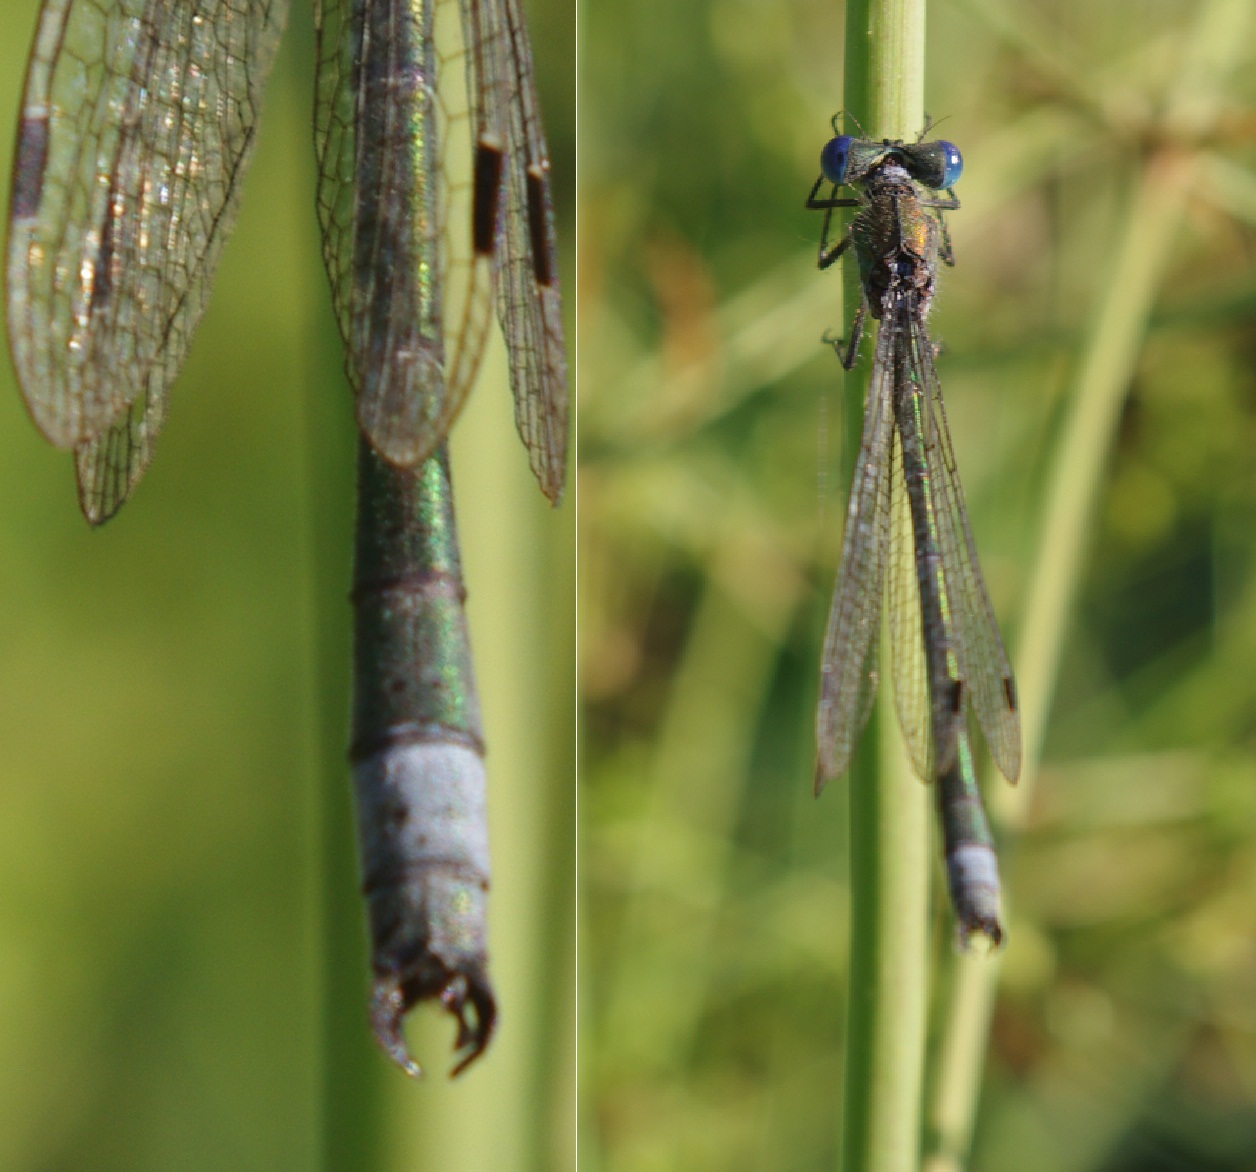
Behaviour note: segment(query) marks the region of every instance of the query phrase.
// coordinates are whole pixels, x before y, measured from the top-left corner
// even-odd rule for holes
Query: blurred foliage
[[[582,748],[582,1158],[603,1170],[814,1169],[836,1165],[846,970],[846,816],[839,785],[812,799],[814,681],[845,506],[836,362],[820,336],[844,326],[838,277],[813,271],[819,218],[802,207],[841,94],[841,6],[749,0],[592,2],[586,5],[581,64],[580,497]],[[1254,1168],[1256,1163],[1256,529],[1256,109],[1251,56],[1226,85],[1206,141],[1188,142],[1198,177],[1163,280],[1092,518],[1084,573],[1064,644],[1041,777],[1024,832],[1002,850],[1009,932],[972,1167],[1040,1172]],[[960,210],[949,217],[958,268],[945,272],[933,319],[952,432],[988,581],[1013,653],[1044,508],[1044,476],[1135,184],[1149,153],[1164,147],[1162,114],[1199,6],[1178,0],[1131,2],[940,0],[930,9],[928,110],[966,155]],[[937,883],[937,1006],[942,1010],[953,961],[952,925]]]
[[[102,531],[90,532],[76,508],[71,457],[48,447],[25,413],[7,361],[0,362],[0,478],[6,507],[0,547],[0,1171],[71,1169],[168,1172],[233,1169],[297,1172],[321,1166],[319,823],[326,816],[351,833],[347,758],[353,419],[320,256],[314,207],[312,6],[297,0],[262,115],[259,145],[207,314],[173,394],[173,410],[150,471],[131,502]],[[345,877],[361,959],[348,1013],[383,1107],[376,1144],[388,1169],[574,1168],[573,620],[575,508],[551,512],[537,490],[515,432],[499,350],[454,437],[454,467],[472,630],[488,742],[493,856],[492,951],[503,1020],[489,1054],[460,1081],[448,1082],[453,1026],[442,1012],[416,1012],[411,1043],[430,1073],[421,1085],[404,1078],[373,1045],[366,1021],[367,967],[356,874]],[[561,0],[530,4],[570,288],[574,283],[574,16]],[[10,159],[37,0],[0,4],[0,157]]]

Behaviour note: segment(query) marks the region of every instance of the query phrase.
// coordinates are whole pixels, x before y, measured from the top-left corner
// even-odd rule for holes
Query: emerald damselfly
[[[960,207],[952,189],[962,171],[962,155],[949,141],[871,141],[836,132],[821,152],[821,174],[811,189],[806,207],[826,211],[818,262],[824,270],[853,245],[863,293],[848,343],[835,346],[846,370],[853,368],[868,315],[879,324],[839,567],[824,645],[817,717],[817,790],[847,770],[876,693],[883,604],[887,596],[896,710],[914,769],[924,781],[936,781],[951,894],[963,939],[975,931],[1000,941],[998,872],[993,840],[976,782],[968,726],[970,705],[1003,776],[1016,781],[1021,757],[1020,721],[1012,671],[980,568],[948,426],[927,323],[940,261],[953,261],[941,213]],[[830,244],[831,213],[838,208],[858,209],[847,234]],[[843,184],[857,188],[855,198],[836,194]],[[827,181],[832,194],[818,195]]]

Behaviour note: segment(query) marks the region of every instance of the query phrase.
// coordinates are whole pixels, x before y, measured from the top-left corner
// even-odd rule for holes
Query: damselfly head
[[[946,140],[912,143],[890,140],[874,141],[843,134],[830,139],[821,152],[821,167],[824,179],[838,186],[862,183],[874,169],[886,164],[894,164],[902,168],[913,181],[934,190],[948,189],[958,181],[963,171],[963,156],[954,144]]]

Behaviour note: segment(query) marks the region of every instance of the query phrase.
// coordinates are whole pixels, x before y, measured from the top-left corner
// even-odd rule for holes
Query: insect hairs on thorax
[[[921,204],[917,186],[902,165],[890,157],[866,178],[863,185],[866,203],[857,216],[852,228],[870,312],[880,320],[890,291],[915,291],[921,317],[925,315],[932,300],[939,248],[937,221]]]

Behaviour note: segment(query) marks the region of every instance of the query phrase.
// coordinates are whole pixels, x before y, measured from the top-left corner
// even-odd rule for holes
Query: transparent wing
[[[955,649],[953,583],[946,576],[938,516],[937,451],[933,438],[927,377],[917,364],[912,334],[923,315],[915,287],[894,285],[887,297],[886,322],[892,322],[895,345],[895,416],[903,469],[894,486],[902,492],[902,511],[910,525],[911,551],[907,549],[907,534],[901,534],[900,574],[907,577],[906,561],[911,560],[918,610],[902,622],[919,626],[919,645],[896,645],[896,651],[906,657],[896,673],[896,701],[917,771],[927,782],[953,767],[965,714],[961,669]]]
[[[315,133],[319,172],[318,208],[335,312],[346,344],[348,376],[357,396],[359,425],[381,455],[396,465],[413,466],[428,458],[444,440],[473,383],[484,351],[492,300],[492,253],[497,223],[504,131],[500,123],[500,31],[480,21],[480,11],[451,0],[376,0],[374,4],[339,0],[324,5],[319,17]]]
[[[569,404],[549,160],[535,86],[530,45],[519,0],[476,0],[475,7],[484,10],[500,8],[504,36],[498,42],[504,53],[502,70],[508,85],[492,92],[504,102],[501,121],[507,128],[505,201],[497,253],[497,307],[509,353],[517,427],[529,453],[531,466],[545,495],[555,504],[562,494],[565,478]]]
[[[902,442],[896,427],[894,434],[891,480],[888,601],[895,703],[901,730],[915,771],[924,781],[934,778],[934,743],[914,536],[908,498],[904,484]]]
[[[876,654],[881,616],[890,511],[890,468],[893,421],[889,330],[883,328],[879,333],[866,407],[859,461],[854,474],[838,574],[825,637],[817,715],[817,792],[848,769],[856,744],[870,713],[876,685]]]
[[[166,399],[205,306],[217,261],[235,213],[242,177],[252,147],[263,87],[286,19],[287,0],[45,0],[30,62],[14,174],[8,258],[8,321],[16,369],[30,411],[45,436],[57,446],[77,449],[81,499],[90,521],[100,522],[120,506],[146,468],[165,413]]]
[[[959,478],[934,361],[933,347],[920,321],[912,316],[910,338],[915,368],[919,371],[927,407],[938,539],[947,591],[952,609],[952,638],[962,680],[996,764],[1005,777],[1014,782],[1020,773],[1021,731],[1013,675],[980,567]]]
[[[150,386],[125,412],[121,418],[95,439],[79,445],[75,450],[76,473],[81,511],[94,526],[114,515],[126,500],[132,488],[151,462],[154,444],[164,422],[167,400],[166,394],[156,394]]]

